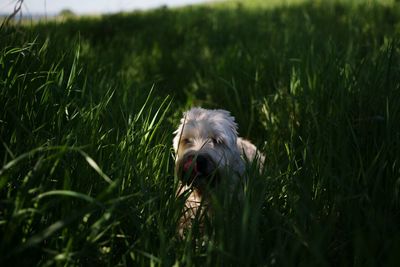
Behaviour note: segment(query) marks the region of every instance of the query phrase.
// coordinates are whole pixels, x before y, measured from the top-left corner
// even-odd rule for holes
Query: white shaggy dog
[[[177,192],[178,196],[185,192],[190,192],[185,205],[185,209],[179,224],[179,233],[182,235],[185,230],[192,225],[192,221],[196,216],[202,216],[198,214],[200,205],[203,207],[207,207],[207,191],[219,185],[222,179],[230,179],[227,184],[234,187],[240,179],[244,179],[245,165],[245,160],[251,161],[258,160],[261,169],[263,165],[264,157],[251,142],[238,137],[237,126],[234,119],[227,110],[209,110],[201,108],[193,108],[185,112],[178,128],[174,133],[173,145],[176,157],[175,160],[175,171],[180,180],[181,185]]]

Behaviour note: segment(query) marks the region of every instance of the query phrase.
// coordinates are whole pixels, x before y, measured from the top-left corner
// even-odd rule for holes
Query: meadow
[[[202,5],[175,9],[163,8],[149,11],[15,24],[0,29],[0,266],[335,266],[400,266],[400,6],[398,2],[350,1],[291,1],[270,5],[255,0],[232,4]],[[173,135],[183,111],[194,106],[228,109],[239,123],[239,134],[253,141],[266,155],[266,169],[261,175],[249,165],[243,201],[239,204],[227,196],[215,200],[215,217],[205,236],[195,228],[184,240],[177,236],[176,227],[183,205],[183,199],[174,197],[178,182],[174,174]]]

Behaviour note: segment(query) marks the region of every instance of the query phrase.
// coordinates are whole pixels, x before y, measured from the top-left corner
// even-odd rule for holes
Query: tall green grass
[[[0,37],[0,160],[0,262],[1,266],[68,265],[160,265],[311,266],[395,266],[399,265],[400,233],[399,195],[400,183],[400,43],[400,7],[393,3],[384,6],[379,4],[359,5],[317,2],[256,9],[248,5],[161,9],[140,13],[110,15],[99,18],[83,18],[35,24],[31,26],[3,28]],[[177,182],[173,172],[172,134],[184,109],[196,105],[230,110],[238,122],[241,135],[252,140],[266,155],[266,170],[261,174],[250,165],[242,202],[224,193],[213,198],[214,216],[205,236],[195,228],[184,240],[177,237],[176,230],[184,199],[175,197]]]

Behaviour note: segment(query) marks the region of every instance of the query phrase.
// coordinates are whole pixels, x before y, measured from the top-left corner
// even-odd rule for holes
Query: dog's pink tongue
[[[185,163],[183,167],[184,172],[188,172],[192,166],[193,162],[193,159],[191,158],[189,158]],[[195,165],[193,168],[193,173],[196,173],[197,172],[196,167]]]

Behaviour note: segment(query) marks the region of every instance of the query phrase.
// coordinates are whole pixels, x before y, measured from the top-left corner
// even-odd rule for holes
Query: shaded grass
[[[400,245],[399,225],[400,138],[398,123],[400,119],[399,6],[328,4],[317,3],[281,7],[273,9],[196,7],[173,10],[163,9],[142,13],[110,15],[97,19],[86,18],[35,25],[31,27],[5,29],[1,36],[0,78],[0,133],[2,166],[0,172],[0,252],[2,264],[35,265],[276,265],[354,265],[358,266],[397,265]],[[206,240],[196,238],[201,234],[195,228],[190,239],[179,240],[175,228],[183,203],[174,197],[177,180],[173,175],[172,133],[184,109],[193,105],[230,110],[239,124],[241,135],[252,139],[267,154],[266,171],[261,175],[251,165],[243,203],[223,193],[215,198],[215,217]]]

